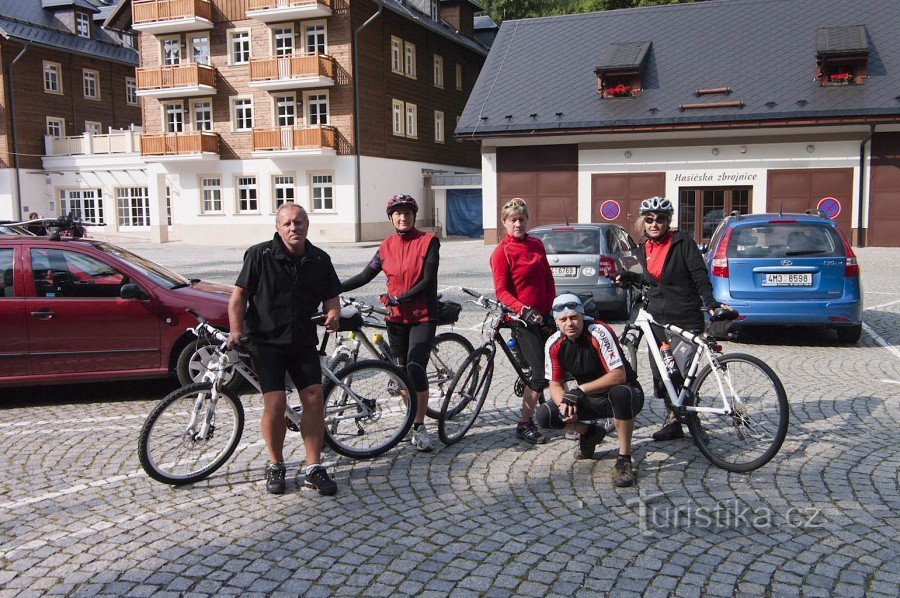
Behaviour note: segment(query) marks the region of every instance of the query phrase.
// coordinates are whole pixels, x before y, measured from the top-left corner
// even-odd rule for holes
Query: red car
[[[196,337],[186,330],[197,321],[184,310],[189,306],[216,326],[227,329],[227,309],[231,286],[188,279],[117,246],[94,240],[11,235],[0,237],[0,387],[71,382],[160,377],[171,375],[181,366],[180,378],[197,375],[186,370],[195,361]]]

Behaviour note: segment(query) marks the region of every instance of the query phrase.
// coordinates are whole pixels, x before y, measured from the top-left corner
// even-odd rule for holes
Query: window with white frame
[[[293,92],[288,94],[282,94],[274,96],[274,100],[276,109],[276,125],[280,127],[291,126],[295,125],[297,120],[296,97]]]
[[[404,42],[404,75],[414,79],[416,78],[416,49],[414,44],[408,42]]]
[[[433,74],[434,86],[440,88],[444,88],[444,77],[443,60],[440,55],[435,54],[433,58]]]
[[[210,65],[210,45],[208,33],[198,33],[196,34],[189,35],[188,39],[190,44],[191,50],[192,61],[197,64]]]
[[[392,99],[392,131],[394,135],[401,136],[405,136],[405,106],[404,102],[396,99]]]
[[[44,91],[48,93],[63,94],[61,76],[61,65],[55,62],[43,61],[43,77]]]
[[[138,105],[137,87],[135,78],[130,77],[126,77],[125,81],[126,99],[126,103],[129,105]]]
[[[324,125],[328,124],[328,96],[324,93],[307,93],[304,99],[306,124],[311,126],[316,125]]]
[[[163,60],[162,62],[163,66],[175,66],[181,64],[181,39],[177,35],[176,37],[161,38],[162,56]]]
[[[417,106],[414,104],[406,103],[405,107],[406,113],[406,136],[410,138],[417,138]]]
[[[250,131],[253,127],[253,113],[252,98],[232,98],[232,127],[234,131]]]
[[[193,124],[193,131],[212,131],[212,101],[208,98],[191,100]]]
[[[273,177],[274,206],[276,210],[280,206],[287,202],[295,202],[295,193],[294,176],[289,176],[279,175]]]
[[[293,27],[289,25],[277,27],[272,30],[272,36],[274,56],[278,57],[289,56],[293,55],[294,51],[294,34]]]
[[[94,135],[100,135],[102,132],[102,123],[95,121],[85,121],[85,132]]]
[[[81,12],[75,12],[75,27],[77,35],[86,38],[91,38],[91,31],[90,18],[88,14]]]
[[[165,191],[165,210],[166,222],[167,226],[172,226],[172,210],[171,206],[172,202],[172,191],[170,186],[166,186]]]
[[[311,205],[313,211],[334,211],[334,193],[333,176],[330,174],[312,174],[310,177],[310,183]]]
[[[434,111],[434,136],[435,142],[440,143],[444,143],[445,139],[444,130],[445,129],[444,124],[445,123],[444,114],[442,111]]]
[[[122,43],[127,47],[131,48],[135,48],[135,35],[127,33],[121,33],[121,39]]]
[[[104,223],[103,208],[101,199],[102,195],[101,190],[97,189],[85,189],[71,190],[67,189],[65,190],[60,190],[60,209],[63,214],[68,214],[74,212],[75,217],[88,224],[103,225]]]
[[[258,201],[257,178],[254,176],[246,176],[242,177],[238,177],[236,186],[237,196],[237,210],[239,213],[258,212]]]
[[[47,135],[55,137],[65,137],[65,121],[63,118],[47,116],[46,119],[46,127]]]
[[[150,225],[149,193],[147,187],[125,187],[116,189],[116,201],[118,225],[121,227],[142,227]]]
[[[455,72],[456,84],[456,90],[463,90],[463,85],[462,64],[456,64]]]
[[[85,98],[95,100],[100,100],[99,79],[99,75],[98,71],[90,69],[83,69],[83,93]]]
[[[182,133],[184,130],[184,106],[182,101],[175,102],[167,102],[163,104],[164,131],[167,133]]]
[[[403,74],[403,43],[401,39],[391,35],[391,71],[398,74]]]
[[[435,21],[439,21],[439,15],[438,0],[430,0],[430,13],[431,19]]]
[[[326,25],[323,21],[305,24],[305,50],[307,54],[327,54],[327,48]]]
[[[235,65],[248,64],[250,59],[250,52],[251,44],[250,31],[245,30],[229,31],[230,64]]]
[[[202,204],[201,208],[203,213],[220,213],[223,211],[221,190],[221,180],[217,177],[201,177],[201,190]]]

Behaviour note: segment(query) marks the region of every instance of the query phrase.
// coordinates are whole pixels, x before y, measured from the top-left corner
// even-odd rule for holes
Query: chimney
[[[440,18],[445,21],[460,34],[471,39],[475,39],[474,32],[474,13],[482,9],[469,0],[435,0],[440,2]]]

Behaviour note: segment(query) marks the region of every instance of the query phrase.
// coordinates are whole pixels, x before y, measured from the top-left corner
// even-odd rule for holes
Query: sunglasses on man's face
[[[653,224],[657,222],[664,224],[669,222],[669,218],[660,216],[645,216],[643,221],[647,224]]]
[[[571,311],[579,311],[584,308],[581,303],[570,302],[553,306],[553,311],[558,312]]]

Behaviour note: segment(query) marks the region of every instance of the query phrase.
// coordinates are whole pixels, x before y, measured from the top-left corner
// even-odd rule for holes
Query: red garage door
[[[870,185],[868,227],[866,246],[896,247],[900,246],[900,133],[876,133],[872,140],[872,167]]]
[[[527,202],[530,214],[529,227],[546,224],[577,222],[578,218],[577,194],[578,190],[577,172],[578,152],[576,145],[556,145],[552,146],[500,147],[497,151],[497,220],[498,226],[496,230],[485,230],[485,243],[495,243],[505,234],[499,217],[501,206],[514,197],[521,197]]]
[[[591,209],[591,222],[613,222],[621,226],[634,236],[634,225],[639,213],[640,204],[644,199],[655,196],[665,196],[665,172],[654,173],[614,174],[592,174]]]
[[[807,210],[815,210],[820,204],[830,214],[836,214],[833,219],[849,241],[851,237],[852,225],[851,220],[852,208],[853,170],[848,168],[834,169],[801,169],[769,170],[767,178],[767,212],[792,212],[801,213]]]

